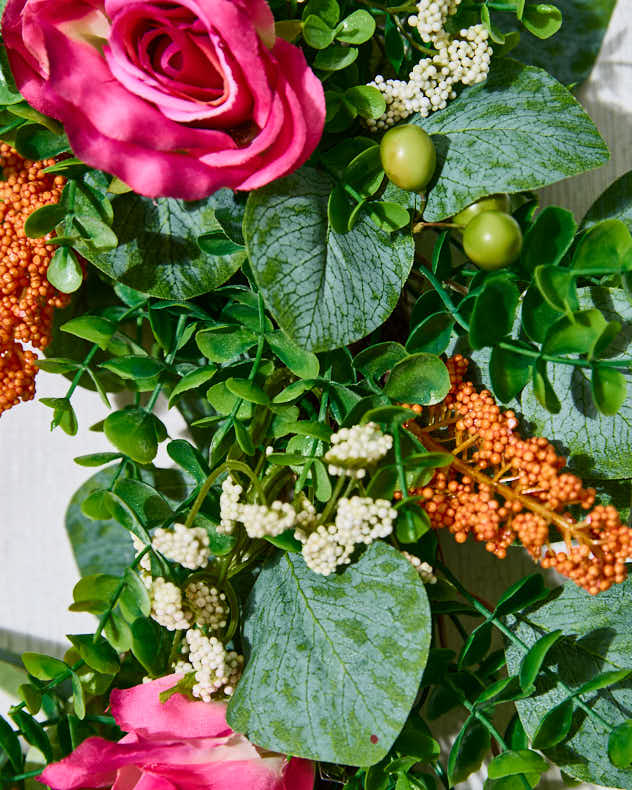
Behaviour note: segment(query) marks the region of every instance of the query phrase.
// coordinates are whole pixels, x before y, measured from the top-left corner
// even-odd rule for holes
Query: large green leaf
[[[582,227],[589,228],[607,219],[617,219],[623,221],[632,232],[632,171],[629,171],[610,185],[595,202],[588,211],[582,223]]]
[[[560,31],[549,39],[541,40],[521,28],[521,43],[511,54],[524,62],[546,69],[566,86],[583,82],[588,76],[598,55],[616,0],[556,0],[555,4],[563,13],[563,22]]]
[[[87,246],[79,248],[83,255],[112,278],[142,292],[163,298],[188,299],[213,290],[228,279],[246,259],[245,250],[227,255],[205,255],[196,241],[199,236],[222,228],[216,218],[211,201],[186,202],[167,198],[153,200],[130,193],[115,198],[113,229],[119,240],[119,247],[106,252],[99,252]]]
[[[70,501],[66,514],[66,528],[81,576],[102,573],[120,576],[133,559],[134,552],[130,533],[114,519],[94,520],[87,517],[81,510],[81,505],[88,496],[94,492],[109,487],[116,472],[118,466],[111,466],[101,470],[87,480],[75,493]],[[187,497],[191,486],[178,470],[168,469],[147,468],[139,470],[141,479],[159,490],[171,504],[179,503]]]
[[[481,197],[496,192],[513,192],[535,189],[599,166],[609,158],[607,148],[593,123],[568,90],[543,70],[510,60],[500,60],[491,70],[486,82],[466,88],[447,108],[424,119],[416,118],[415,122],[432,135],[437,149],[439,163],[424,215],[427,221],[436,221],[451,216]]]
[[[336,575],[327,578],[309,571],[300,555],[281,554],[259,575],[249,602],[244,629],[250,654],[245,671],[228,708],[228,721],[235,730],[246,733],[260,747],[309,758],[352,765],[373,765],[385,756],[404,724],[416,696],[427,657],[431,633],[429,605],[423,585],[408,562],[393,548],[379,541],[371,545],[359,561]]]
[[[342,234],[336,233],[328,224],[327,203],[333,184],[329,177],[311,168],[304,169],[251,194],[246,208],[244,232],[254,276],[268,306],[285,332],[301,346],[315,351],[332,349],[358,340],[385,321],[396,305],[412,264],[414,246],[411,234],[400,232],[391,235],[377,228],[366,217],[357,222],[352,231]]]
[[[514,623],[512,629],[530,647],[542,633],[560,629],[567,635],[574,635],[576,639],[566,639],[551,649],[547,662],[552,670],[538,681],[536,694],[516,703],[520,717],[527,733],[532,737],[539,723],[548,712],[567,698],[568,692],[561,687],[560,680],[573,690],[602,672],[632,667],[632,616],[628,602],[632,591],[632,581],[617,585],[606,592],[593,597],[569,581],[558,597],[528,615],[534,629],[525,624]],[[620,770],[610,764],[606,756],[608,730],[597,721],[579,710],[575,714],[570,739],[544,752],[567,773],[583,781],[613,787],[632,787],[632,770]],[[613,726],[629,718],[632,707],[632,683],[629,679],[610,688],[584,695],[584,701]],[[524,651],[511,643],[507,650],[508,671],[517,673]]]
[[[583,476],[614,478],[629,478],[632,467],[632,400],[629,396],[615,416],[606,416],[598,412],[593,403],[589,372],[567,365],[549,364],[547,370],[552,385],[560,398],[561,412],[553,416],[539,404],[530,387],[525,390],[522,399],[522,413],[526,421],[533,424],[535,433],[560,442],[568,456],[571,468]],[[587,288],[579,290],[579,300],[581,308],[598,307],[608,321],[620,321],[624,328],[610,347],[612,355],[632,356],[632,306],[623,292],[617,289]],[[629,385],[632,380],[627,376]]]

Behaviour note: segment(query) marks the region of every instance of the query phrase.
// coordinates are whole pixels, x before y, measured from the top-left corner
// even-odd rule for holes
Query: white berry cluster
[[[234,530],[236,523],[241,521],[250,539],[277,536],[296,525],[309,523],[314,517],[315,511],[312,505],[305,499],[301,505],[301,509],[297,512],[291,504],[276,500],[268,507],[263,505],[243,503],[239,503],[239,497],[242,492],[242,487],[236,484],[229,476],[222,485],[222,493],[220,497],[220,524],[217,531],[223,534],[231,534]]]
[[[385,537],[391,534],[397,513],[386,500],[376,500],[356,496],[349,499],[343,498],[339,500],[334,524],[319,527],[308,536],[301,530],[295,530],[295,537],[303,543],[302,555],[306,563],[314,572],[327,576],[334,572],[338,566],[349,564],[355,546],[362,543],[367,545],[379,538]]]
[[[218,631],[226,627],[229,610],[224,593],[200,580],[191,582],[185,587],[185,597],[187,605],[193,614],[193,618],[198,625],[205,625],[214,631]]]
[[[168,559],[178,563],[188,569],[194,570],[206,567],[210,558],[209,537],[205,529],[197,527],[189,528],[182,524],[176,524],[170,529],[157,528],[152,537],[152,547]]]
[[[232,695],[235,687],[240,678],[244,662],[244,658],[233,651],[227,652],[222,642],[215,637],[206,637],[199,629],[190,629],[186,634],[186,641],[188,645],[188,663],[195,674],[196,682],[192,689],[192,695],[209,703],[213,697],[227,697]],[[178,662],[177,666],[183,667],[188,665],[184,662]]]
[[[488,42],[488,31],[483,25],[477,24],[460,30],[457,37],[453,37],[444,30],[445,19],[456,12],[460,0],[421,0],[417,3],[418,13],[408,18],[408,23],[417,29],[423,41],[432,44],[436,52],[433,56],[420,60],[410,73],[408,81],[385,78],[378,74],[370,84],[382,93],[387,104],[386,112],[376,120],[369,120],[368,124],[372,131],[385,129],[416,112],[425,118],[432,112],[446,107],[449,100],[456,97],[455,86],[459,84],[470,85],[484,81],[488,75],[492,52]]]
[[[410,562],[418,573],[422,581],[427,584],[436,584],[437,579],[433,572],[433,568],[427,563],[420,560],[420,558],[405,551],[401,551],[402,555]]]
[[[190,611],[183,609],[182,592],[178,586],[158,576],[152,581],[150,590],[151,604],[151,617],[170,631],[189,628],[191,624],[191,615]]]
[[[222,483],[222,492],[220,496],[220,524],[216,531],[221,534],[232,534],[239,518],[239,499],[243,490],[242,486],[234,482],[229,475]]]
[[[296,520],[296,513],[292,505],[276,500],[269,507],[253,504],[244,504],[240,506],[238,520],[242,522],[250,538],[262,538],[268,536],[272,537],[279,535],[294,525]]]
[[[361,425],[356,425],[350,428],[343,428],[331,436],[331,442],[332,446],[323,458],[329,465],[329,473],[338,476],[344,475],[360,479],[366,475],[366,468],[380,459],[391,449],[393,440],[389,434],[383,434],[378,425],[372,422]]]

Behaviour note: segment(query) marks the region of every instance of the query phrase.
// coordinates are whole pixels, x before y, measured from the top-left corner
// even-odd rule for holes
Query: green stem
[[[502,750],[507,751],[508,747],[501,735],[490,720],[482,713],[476,709],[462,693],[458,687],[453,683],[449,676],[446,676],[446,681],[453,691],[459,696],[461,703],[468,711],[475,718],[487,729],[491,736],[495,739]]]
[[[333,494],[319,518],[317,523],[320,525],[325,523],[335,508],[338,500],[341,495],[346,482],[346,476],[340,476],[334,489]]]
[[[65,396],[68,400],[72,396],[88,366],[99,349],[99,345],[94,344],[86,356],[81,366],[76,373]]]
[[[122,578],[110,600],[108,607],[104,613],[100,617],[97,628],[93,637],[93,643],[96,643],[101,635],[106,625],[108,620],[111,616],[120,596],[125,588],[126,582],[124,578]],[[129,567],[133,570],[139,565],[143,557],[151,550],[151,546],[147,545],[135,558]]]
[[[309,461],[304,464],[300,474],[296,482],[294,490],[296,496],[304,487],[312,462]],[[319,411],[318,422],[324,424],[328,406],[329,390],[325,389],[322,393]],[[309,455],[313,456],[317,449],[320,440],[313,438],[310,450]]]
[[[165,360],[166,365],[171,365],[175,359],[177,353],[179,341],[186,323],[187,316],[183,314],[179,316],[179,318],[174,337],[173,346]],[[146,411],[152,411],[165,383],[159,382],[153,390],[146,407]]]
[[[225,463],[223,463],[210,473],[202,485],[187,516],[185,523],[185,527],[190,528],[201,506],[215,481],[225,472],[227,468]]]

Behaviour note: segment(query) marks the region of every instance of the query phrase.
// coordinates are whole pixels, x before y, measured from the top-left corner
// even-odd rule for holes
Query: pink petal
[[[174,694],[164,703],[160,703],[159,696],[162,691],[172,688],[182,676],[171,675],[129,689],[112,691],[110,702],[112,714],[120,728],[126,731],[133,731],[146,738],[206,738],[230,735],[232,731],[226,722],[226,705],[219,703],[207,703],[200,701],[192,701],[180,694]]]
[[[178,790],[284,790],[283,780],[279,771],[261,759],[245,761],[235,761],[197,765],[159,764],[147,765],[144,770],[165,778],[177,786]]]
[[[313,790],[315,777],[314,772],[314,764],[312,761],[293,757],[289,762],[284,773],[284,786],[283,790]]]

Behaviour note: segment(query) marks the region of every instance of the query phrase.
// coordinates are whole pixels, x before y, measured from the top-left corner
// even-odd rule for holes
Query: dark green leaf
[[[27,237],[32,238],[42,238],[54,230],[56,225],[63,220],[66,214],[66,209],[62,206],[58,204],[49,204],[41,207],[30,214],[24,224],[24,231]]]
[[[229,378],[225,383],[230,392],[239,398],[255,404],[266,405],[270,404],[270,399],[263,389],[253,382],[249,380],[243,379]]]
[[[14,710],[10,715],[19,727],[25,740],[41,752],[47,762],[53,761],[53,749],[45,730],[39,722],[29,714],[22,710]]]
[[[596,366],[592,368],[591,381],[592,394],[595,404],[601,413],[608,416],[617,415],[626,400],[627,390],[627,383],[623,374],[615,369],[600,366]]]
[[[522,303],[521,314],[522,327],[529,338],[538,343],[543,342],[549,327],[559,316],[558,310],[553,308],[544,298],[537,285],[533,284],[528,289]]]
[[[489,733],[482,724],[475,719],[470,718],[460,731],[451,749],[448,759],[447,768],[449,780],[451,785],[457,784],[464,781],[473,773],[479,769],[485,756],[489,751],[491,743]]]
[[[106,350],[113,336],[117,329],[117,325],[114,322],[100,316],[93,316],[84,314],[76,317],[62,324],[60,328],[63,331],[96,344],[102,349]]]
[[[536,602],[542,599],[543,595],[549,594],[544,585],[543,577],[539,574],[535,573],[521,579],[509,587],[503,594],[499,600],[495,609],[494,613],[499,616],[505,616],[526,608]]]
[[[83,720],[86,712],[85,707],[85,697],[84,692],[79,675],[73,672],[71,678],[73,697],[73,707],[76,715],[79,720]]]
[[[533,392],[539,404],[549,412],[553,414],[558,414],[561,410],[561,404],[549,379],[547,373],[546,363],[541,359],[536,361],[533,371]]]
[[[492,350],[489,363],[489,373],[494,393],[501,402],[506,403],[517,397],[527,384],[531,378],[533,363],[533,358],[495,345]]]
[[[485,622],[472,631],[463,648],[458,662],[459,668],[471,665],[480,662],[488,652],[491,646],[491,639],[493,627],[490,622]]]
[[[79,651],[82,659],[93,669],[100,673],[107,674],[117,674],[120,664],[118,656],[116,652],[103,637],[99,637],[95,642],[92,634],[85,634],[83,635],[68,635],[68,638]]]
[[[532,274],[538,265],[555,265],[561,261],[573,242],[577,228],[574,218],[571,212],[555,206],[550,206],[543,209],[525,235],[522,249],[521,260],[523,267]]]
[[[494,779],[521,773],[543,773],[548,770],[549,764],[538,754],[534,751],[527,749],[523,750],[510,750],[506,751],[494,758],[488,767],[488,774],[489,778]]]
[[[87,243],[78,248],[81,253],[109,276],[141,292],[164,298],[187,299],[213,290],[227,280],[242,264],[246,258],[246,252],[241,250],[232,254],[209,256],[202,252],[197,242],[200,233],[213,231],[219,224],[215,218],[212,199],[195,202],[189,202],[168,198],[150,199],[129,192],[113,200],[114,214],[112,229],[118,238],[119,245],[111,251],[97,251]]]
[[[361,44],[367,41],[373,36],[376,26],[375,21],[368,11],[362,9],[355,11],[340,22],[336,29],[336,40],[349,44]]]
[[[26,652],[22,654],[22,660],[28,673],[39,680],[50,680],[61,674],[65,673],[68,669],[64,662],[52,657],[41,654],[30,652]]]
[[[555,630],[548,633],[538,639],[529,650],[522,661],[520,667],[520,684],[523,689],[531,687],[535,682],[541,670],[549,651],[563,636],[563,631],[559,630]]]
[[[406,348],[409,353],[424,352],[435,354],[442,354],[448,346],[452,335],[452,329],[454,325],[454,319],[448,314],[441,312],[430,316],[415,327],[406,344]]]
[[[572,263],[572,270],[578,274],[596,274],[618,272],[621,268],[625,256],[632,247],[632,237],[629,229],[623,221],[616,219],[611,219],[592,226],[583,237],[573,256]]]
[[[306,43],[311,47],[318,50],[326,49],[334,41],[334,30],[319,16],[311,14],[303,21],[303,37]]]
[[[632,765],[632,721],[627,721],[613,729],[608,738],[608,756],[612,764],[618,768],[627,769]]]
[[[265,338],[267,343],[273,352],[281,361],[286,366],[294,373],[301,378],[313,378],[319,375],[319,363],[316,355],[302,348],[291,340],[281,329],[276,331],[266,333]]]
[[[535,731],[532,742],[533,747],[537,749],[548,749],[564,741],[567,737],[572,726],[574,707],[572,699],[568,699],[555,707],[545,715]]]
[[[9,724],[1,715],[0,718],[0,747],[6,754],[15,772],[18,773],[22,770],[23,760],[22,751],[18,737]]]
[[[473,349],[477,349],[494,345],[510,332],[513,326],[516,309],[518,305],[520,295],[517,286],[510,280],[504,277],[493,277],[486,280],[481,292],[476,296],[470,320],[470,343]]]
[[[205,366],[196,369],[185,375],[176,385],[171,392],[169,398],[169,406],[173,405],[175,401],[183,392],[187,392],[198,387],[207,382],[214,376],[217,369],[215,366]]]
[[[107,362],[101,363],[100,367],[104,368],[124,379],[142,379],[154,377],[161,373],[164,367],[161,363],[154,359],[147,357],[130,355],[125,357],[111,360]]]
[[[441,359],[435,355],[424,353],[419,353],[407,357],[395,365],[392,369],[385,387],[385,393],[394,400],[398,401],[424,405],[431,405],[441,402],[447,394],[450,388],[450,383],[448,371]]]
[[[151,414],[140,408],[131,408],[112,413],[104,420],[104,431],[107,438],[123,453],[139,463],[143,464],[150,463],[156,455],[158,445],[154,423]]]
[[[583,684],[575,693],[576,696],[591,693],[608,687],[620,683],[632,674],[632,670],[613,670],[601,673],[594,678]]]
[[[244,353],[256,344],[256,336],[251,331],[241,327],[232,325],[223,325],[198,332],[196,336],[196,342],[203,355],[214,362],[222,363],[227,362]]]

